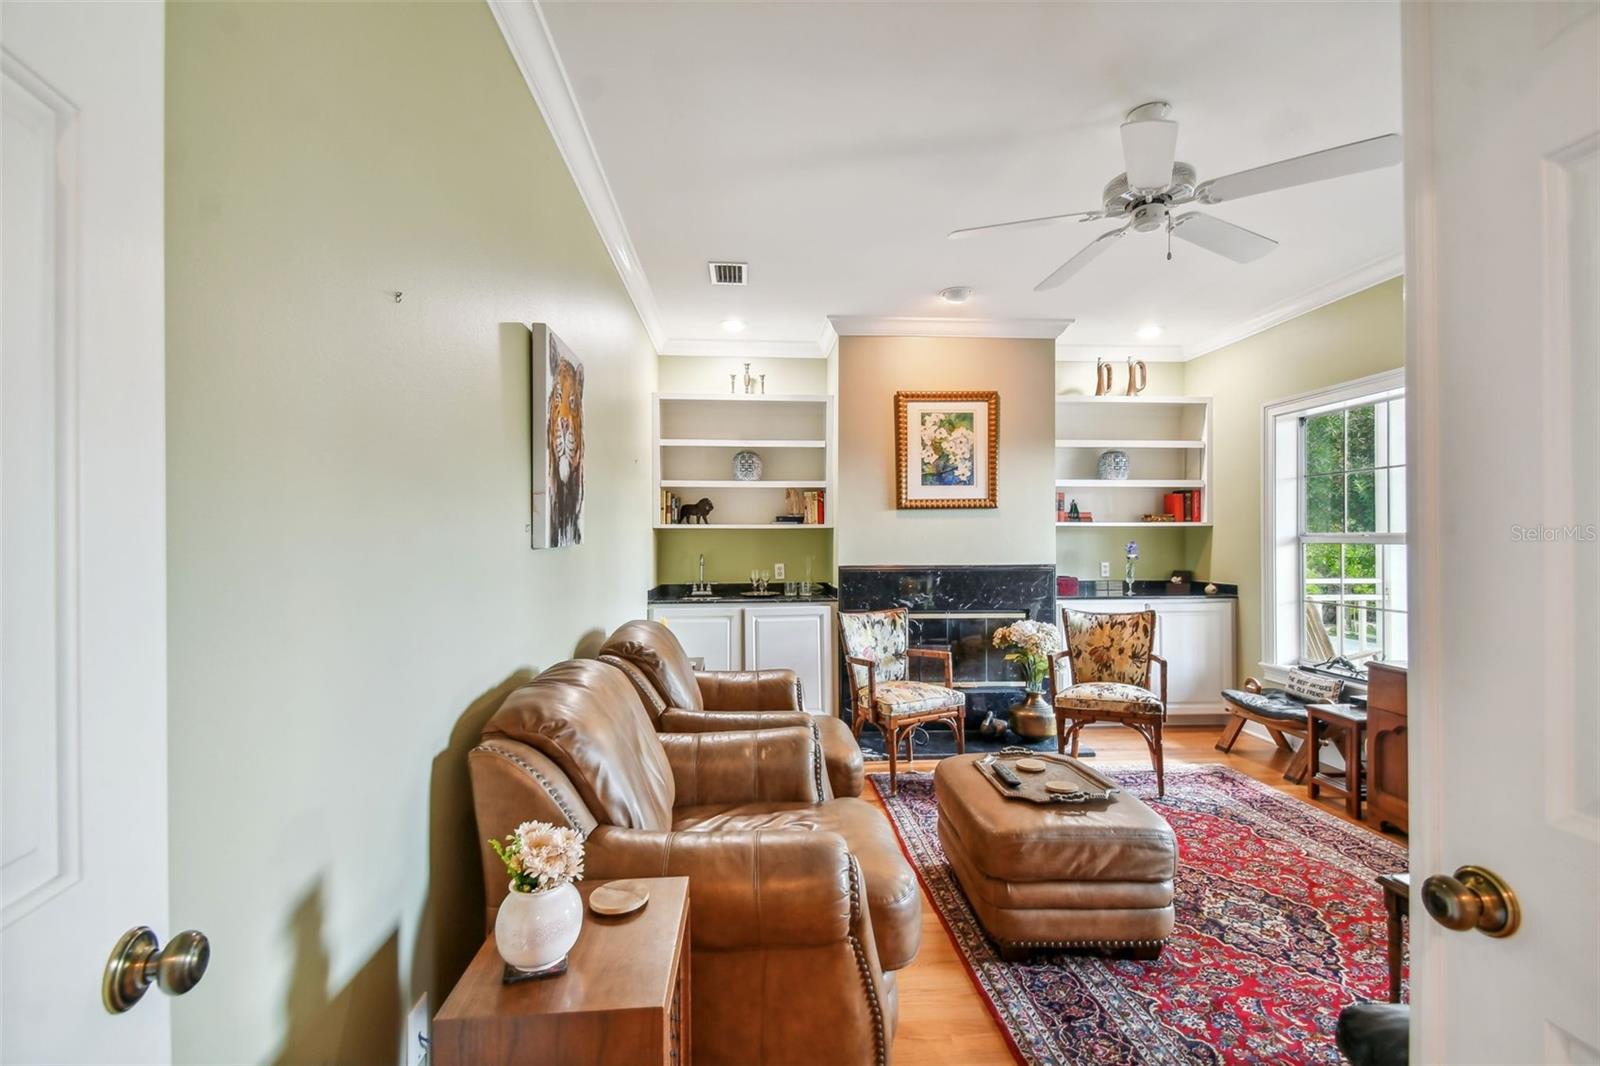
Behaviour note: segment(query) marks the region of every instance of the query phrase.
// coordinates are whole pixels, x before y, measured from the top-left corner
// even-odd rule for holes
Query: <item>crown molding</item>
[[[1404,254],[1399,253],[1374,260],[1345,274],[1272,306],[1260,314],[1239,323],[1202,344],[1187,348],[1185,358],[1192,359],[1235,343],[1341,299],[1401,275],[1404,269]]]
[[[991,319],[943,317],[885,317],[842,315],[829,315],[828,321],[833,331],[842,336],[890,336],[1022,339],[1056,340],[1072,323],[1074,319]]]
[[[643,271],[551,35],[538,0],[487,0],[488,5],[607,249],[656,352],[662,352],[666,341],[653,291]]]
[[[1135,358],[1147,362],[1182,362],[1187,359],[1183,349],[1180,345],[1154,345],[1146,344],[1124,345],[1064,344],[1058,342],[1056,349],[1057,362],[1091,362],[1101,358],[1115,363]]]
[[[658,354],[665,356],[734,358],[775,358],[820,359],[827,357],[828,349],[810,341],[746,340],[733,338],[681,339],[668,338],[658,349]]]

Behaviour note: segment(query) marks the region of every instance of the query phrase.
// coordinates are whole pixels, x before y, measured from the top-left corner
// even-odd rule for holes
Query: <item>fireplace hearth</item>
[[[991,711],[1000,717],[1023,696],[1023,680],[1015,664],[1004,660],[1005,650],[993,646],[994,631],[1023,618],[1051,622],[1055,605],[1055,569],[1051,565],[948,566],[848,566],[839,568],[839,611],[908,608],[911,644],[950,649],[955,686],[968,693],[967,724],[972,729]],[[942,671],[926,660],[911,660],[915,679],[942,682]],[[840,684],[842,710],[849,705],[848,683]]]

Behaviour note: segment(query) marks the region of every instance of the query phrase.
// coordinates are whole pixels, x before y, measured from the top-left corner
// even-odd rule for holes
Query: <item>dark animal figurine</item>
[[[708,524],[707,519],[713,508],[713,504],[709,498],[701,498],[698,502],[691,504],[685,504],[680,506],[678,514],[678,524],[691,524],[697,517],[700,524]]]

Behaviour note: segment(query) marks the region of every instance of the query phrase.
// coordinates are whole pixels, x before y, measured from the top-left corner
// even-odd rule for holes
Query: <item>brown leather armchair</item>
[[[799,679],[793,670],[741,671],[696,671],[674,633],[659,621],[640,619],[623,624],[604,642],[598,657],[626,672],[661,732],[677,733],[710,730],[785,728],[798,725],[817,730],[832,796],[859,797],[864,784],[862,752],[850,728],[834,714],[813,715],[803,711]]]
[[[690,879],[692,997],[697,1063],[887,1063],[897,1015],[895,972],[913,960],[920,942],[921,906],[917,884],[884,818],[860,798],[826,799],[821,755],[812,729],[786,727],[747,731],[657,734],[630,680],[615,667],[595,660],[558,663],[509,696],[487,724],[469,759],[479,837],[500,837],[530,818],[573,827],[585,835],[585,876],[591,880],[644,876],[686,876]],[[484,877],[490,924],[508,889],[502,865],[485,846]]]

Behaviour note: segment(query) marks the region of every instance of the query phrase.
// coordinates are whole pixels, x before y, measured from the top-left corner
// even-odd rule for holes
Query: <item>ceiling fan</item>
[[[1278,246],[1275,240],[1201,212],[1173,213],[1174,208],[1191,203],[1208,205],[1395,165],[1401,161],[1401,136],[1388,134],[1260,166],[1196,184],[1194,167],[1175,160],[1178,125],[1167,102],[1157,100],[1130,110],[1120,128],[1126,168],[1103,188],[1103,209],[1039,217],[951,231],[948,239],[961,239],[994,231],[1043,225],[1065,220],[1127,219],[1121,227],[1101,234],[1034,287],[1036,292],[1055,288],[1077,273],[1129,232],[1167,231],[1169,239],[1174,236],[1239,263],[1253,262]]]

